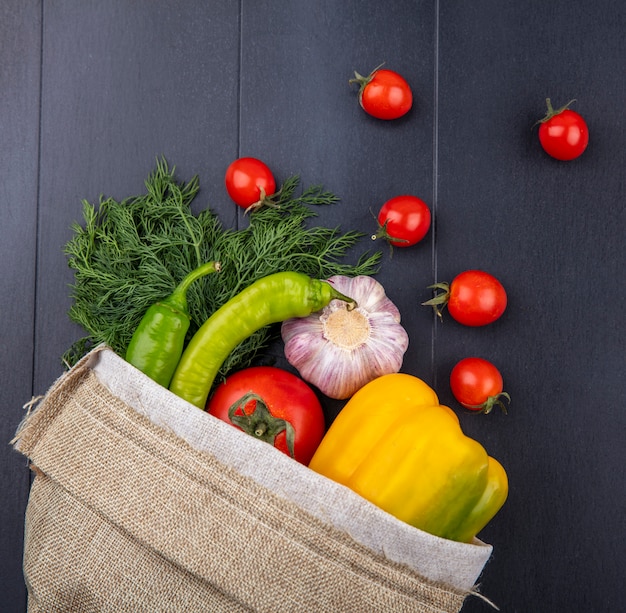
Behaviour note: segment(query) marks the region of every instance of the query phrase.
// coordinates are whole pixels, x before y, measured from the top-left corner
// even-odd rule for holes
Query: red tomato
[[[501,398],[510,400],[510,396],[503,390],[503,378],[497,367],[485,359],[474,357],[462,359],[451,371],[450,380],[451,390],[454,396],[461,405],[471,410],[489,413],[496,404],[506,412],[506,408]]]
[[[441,318],[442,309],[447,306],[449,313],[457,322],[469,326],[483,326],[491,323],[498,319],[505,311],[507,304],[507,294],[501,283],[491,274],[478,270],[468,270],[457,275],[450,284],[446,283],[436,283],[430,288],[443,290],[443,292],[423,304],[433,307]]]
[[[549,155],[559,160],[568,161],[579,157],[586,149],[589,139],[588,127],[582,116],[568,108],[572,101],[558,110],[554,110],[549,99],[547,99],[548,112],[545,118],[540,120],[539,139],[542,147]]]
[[[429,230],[431,222],[431,212],[426,203],[417,197],[409,195],[402,195],[393,198],[384,203],[377,217],[379,228],[379,232],[371,237],[374,239],[384,237],[392,246],[403,247],[412,246],[423,239]]]
[[[225,177],[225,183],[228,194],[236,204],[247,209],[260,208],[265,198],[273,195],[276,191],[276,184],[272,172],[266,164],[254,157],[242,157],[231,163],[227,169]]]
[[[355,78],[350,80],[350,83],[357,83],[359,87],[359,102],[362,108],[369,114],[377,118],[387,120],[396,119],[406,114],[412,108],[413,98],[411,88],[405,79],[395,71],[377,68],[366,78],[355,71]]]
[[[324,415],[320,402],[313,391],[302,379],[291,373],[279,368],[267,366],[259,366],[241,370],[227,377],[223,383],[218,386],[207,404],[207,411],[216,417],[239,428],[256,438],[266,441],[303,464],[308,464],[324,435],[325,429]]]

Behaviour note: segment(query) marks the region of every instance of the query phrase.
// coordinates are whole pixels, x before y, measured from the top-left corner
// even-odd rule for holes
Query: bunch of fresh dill
[[[266,207],[254,212],[247,227],[239,230],[224,228],[215,214],[207,209],[194,216],[190,204],[200,189],[197,176],[187,183],[179,183],[165,160],[161,158],[145,183],[147,193],[118,202],[111,198],[101,199],[98,206],[83,201],[84,224],[72,224],[73,236],[65,247],[69,265],[74,271],[69,318],[84,328],[87,335],[74,343],[62,357],[69,367],[94,345],[104,342],[122,356],[138,323],[149,306],[170,294],[186,274],[204,262],[219,261],[223,269],[194,282],[188,293],[191,324],[188,334],[189,338],[213,312],[255,280],[272,273],[284,270],[294,270],[322,279],[335,275],[371,275],[377,273],[381,252],[364,253],[355,264],[341,262],[364,234],[354,231],[342,232],[337,228],[328,228],[307,223],[318,214],[310,207],[337,203],[337,197],[317,186],[306,189],[299,195],[294,194],[300,181],[296,176],[285,181],[278,196],[277,208]],[[230,371],[250,365],[260,350],[277,337],[277,327],[269,327],[261,330],[239,345],[224,364],[219,379]]]

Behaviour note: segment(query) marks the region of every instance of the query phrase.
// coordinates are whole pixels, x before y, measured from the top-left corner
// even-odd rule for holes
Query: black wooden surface
[[[227,197],[222,181],[226,166],[240,154],[261,157],[281,180],[297,173],[307,185],[321,183],[341,197],[341,204],[323,213],[320,223],[371,232],[374,212],[390,196],[412,192],[431,204],[436,223],[424,243],[385,256],[379,279],[399,307],[411,339],[403,369],[434,384],[442,400],[457,409],[465,431],[482,442],[506,467],[510,481],[510,500],[480,536],[495,548],[481,579],[481,590],[505,612],[623,611],[625,530],[624,443],[624,212],[626,163],[624,9],[623,0],[464,1],[254,0],[169,1],[153,0],[4,0],[0,5],[0,173],[1,339],[0,492],[0,612],[22,613],[27,605],[21,566],[24,512],[31,478],[24,459],[8,446],[30,396],[43,393],[61,372],[60,355],[82,332],[67,319],[71,275],[62,252],[72,222],[81,219],[81,198],[96,202],[101,193],[119,198],[140,193],[157,156],[164,155],[183,179],[199,174],[202,190],[195,204],[197,210],[210,205],[230,227],[246,222]],[[501,279],[509,292],[509,308],[500,321],[484,329],[464,328],[447,318],[442,325],[419,303],[430,296],[424,287],[472,267],[488,269]],[[482,355],[500,366],[513,401],[508,415],[469,416],[455,405],[446,382],[453,363],[468,355]],[[407,118],[383,123],[362,113],[347,82],[354,70],[367,72],[382,62],[404,74],[414,88],[415,106]],[[592,137],[584,156],[568,163],[554,161],[541,151],[533,124],[543,113],[548,95],[558,105],[576,97],[575,109],[586,117]],[[491,610],[483,601],[469,599],[463,613]]]

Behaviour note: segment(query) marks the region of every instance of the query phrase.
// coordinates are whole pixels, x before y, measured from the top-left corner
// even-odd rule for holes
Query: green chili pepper
[[[194,281],[203,276],[220,270],[220,262],[209,262],[190,272],[176,288],[171,295],[149,307],[135,331],[127,348],[125,359],[134,366],[164,387],[168,386],[183,351],[185,339],[190,323],[187,300],[187,290]]]
[[[210,316],[191,339],[181,358],[170,384],[169,390],[203,410],[214,380],[221,366],[230,353],[238,344],[263,327],[295,317],[304,317],[323,308],[333,299],[342,300],[356,306],[355,301],[340,293],[327,282],[311,278],[304,274],[290,271],[271,274],[256,281],[235,296]]]

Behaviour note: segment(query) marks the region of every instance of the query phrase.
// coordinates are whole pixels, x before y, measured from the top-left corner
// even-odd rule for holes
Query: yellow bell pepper
[[[440,405],[437,395],[425,382],[414,376],[398,373],[381,376],[367,384],[354,394],[333,422],[309,464],[311,469],[349,487],[371,502],[403,521],[432,534],[455,541],[468,542],[485,526],[505,502],[508,494],[508,482],[505,470],[480,444],[463,433],[457,416],[450,408]]]

